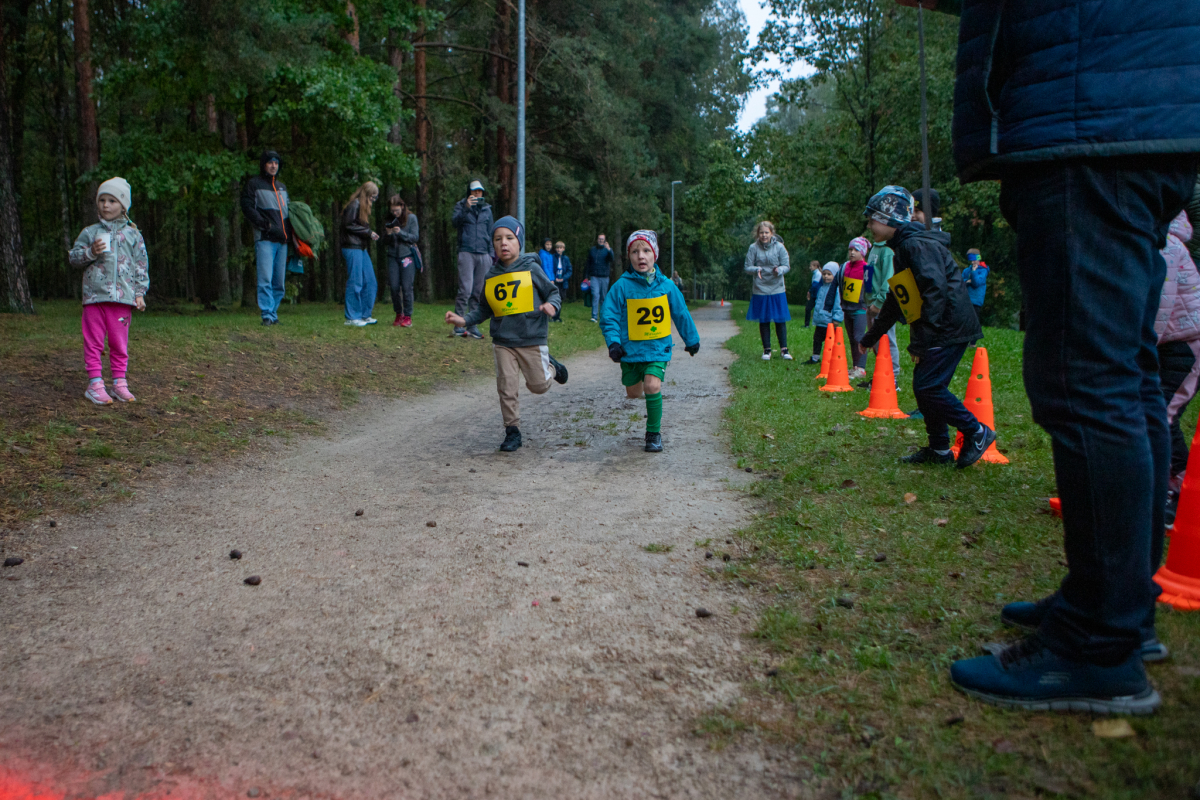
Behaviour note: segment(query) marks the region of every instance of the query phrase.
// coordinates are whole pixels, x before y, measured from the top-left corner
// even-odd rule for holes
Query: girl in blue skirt
[[[774,322],[783,360],[792,360],[787,345],[786,323],[791,320],[786,297],[784,276],[790,269],[789,256],[772,222],[762,221],[755,227],[755,240],[748,249],[745,261],[745,271],[753,276],[752,298],[746,320],[758,321],[764,350],[763,361],[769,361],[772,355],[770,325]]]

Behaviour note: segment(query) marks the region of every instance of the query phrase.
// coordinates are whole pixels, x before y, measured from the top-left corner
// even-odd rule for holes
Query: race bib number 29
[[[911,324],[920,319],[922,310],[923,300],[917,287],[913,273],[907,269],[895,274],[892,278],[888,279],[889,286],[898,303],[907,323]]]
[[[627,317],[628,335],[630,340],[651,340],[669,337],[671,333],[668,296],[664,295],[659,297],[646,299],[627,299]]]
[[[534,311],[534,301],[533,282],[529,271],[504,273],[485,280],[484,295],[495,317],[500,317]]]

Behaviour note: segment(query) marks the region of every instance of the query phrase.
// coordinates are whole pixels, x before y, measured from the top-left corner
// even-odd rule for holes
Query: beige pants
[[[494,345],[494,349],[497,377],[497,385],[503,420],[506,427],[520,427],[518,392],[521,374],[525,376],[526,387],[534,394],[542,394],[549,390],[556,371],[550,362],[548,345],[513,348]]]

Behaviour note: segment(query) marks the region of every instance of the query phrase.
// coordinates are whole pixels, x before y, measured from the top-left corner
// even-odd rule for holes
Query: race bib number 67
[[[671,333],[668,296],[664,295],[659,297],[646,299],[627,299],[627,318],[628,336],[630,340],[651,340],[669,337]]]
[[[532,312],[534,308],[533,282],[529,271],[504,273],[485,280],[484,295],[494,315],[498,317]]]
[[[907,323],[911,324],[920,319],[922,310],[923,300],[917,287],[913,273],[907,269],[895,274],[892,278],[888,279],[889,286],[898,303]]]

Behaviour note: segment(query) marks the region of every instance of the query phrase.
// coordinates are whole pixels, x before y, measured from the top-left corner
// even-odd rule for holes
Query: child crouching
[[[497,386],[506,436],[499,450],[510,453],[521,447],[518,390],[522,374],[528,389],[535,394],[546,393],[553,380],[565,385],[568,378],[567,369],[548,354],[548,319],[557,314],[561,302],[560,293],[543,271],[537,254],[523,254],[525,230],[514,217],[506,216],[493,223],[492,238],[497,260],[484,277],[484,303],[463,317],[451,312],[446,312],[445,321],[457,328],[470,329],[489,318],[497,372]]]
[[[833,282],[841,266],[832,261],[826,263],[820,270],[820,282],[816,284],[812,292],[814,300],[813,315],[814,330],[813,339],[813,351],[809,364],[820,364],[828,326],[831,322],[836,325],[843,321],[844,316],[839,297],[838,286]]]
[[[102,370],[102,356],[107,338],[114,393],[121,402],[136,401],[129,389],[127,379],[129,329],[133,310],[144,310],[149,283],[147,250],[141,233],[126,215],[132,201],[130,185],[123,178],[115,177],[99,185],[95,205],[100,221],[85,228],[79,235],[69,253],[69,263],[75,267],[84,267],[82,283],[84,359],[89,381],[84,397],[98,405],[107,405],[113,402],[105,387]]]
[[[911,328],[909,350],[914,364],[913,391],[925,423],[929,444],[916,453],[902,458],[902,462],[942,464],[954,462],[948,434],[948,424],[957,428],[965,437],[956,462],[959,469],[973,465],[995,440],[995,433],[976,418],[947,388],[968,345],[982,338],[982,331],[961,276],[961,270],[947,250],[951,235],[912,221],[914,200],[911,194],[900,186],[887,186],[871,198],[865,211],[871,233],[894,252],[894,273],[884,305],[869,332],[861,340],[863,350],[871,348],[898,321],[907,321]]]
[[[627,242],[627,252],[632,270],[623,274],[610,289],[601,308],[600,325],[612,360],[621,364],[623,384],[629,399],[645,397],[647,409],[645,452],[663,452],[661,435],[662,403],[661,385],[672,350],[671,320],[675,323],[690,355],[694,356],[699,349],[699,337],[682,294],[676,285],[656,268],[658,249],[656,234],[648,229],[632,233]]]

